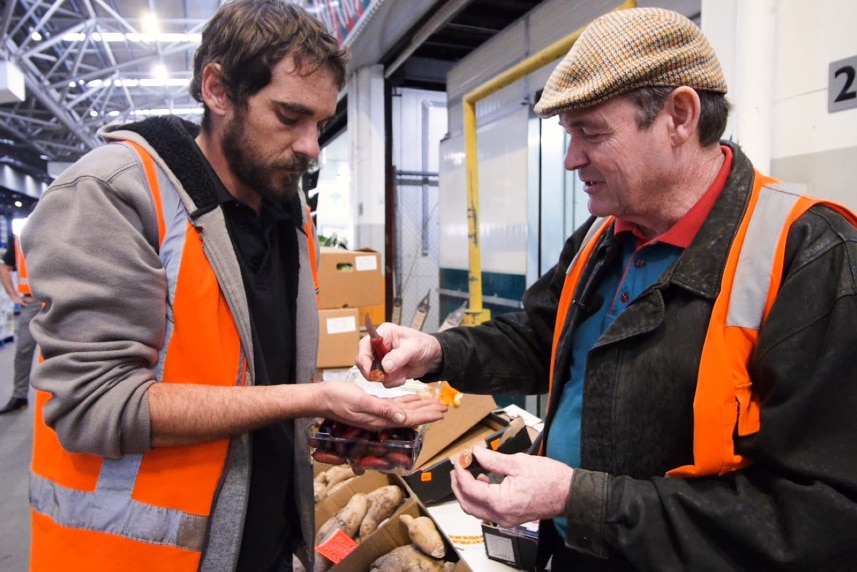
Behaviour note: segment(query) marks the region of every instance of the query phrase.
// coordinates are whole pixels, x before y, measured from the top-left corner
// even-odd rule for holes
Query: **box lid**
[[[479,424],[483,418],[497,408],[496,403],[491,395],[463,394],[460,407],[449,407],[443,419],[430,424],[425,434],[422,448],[414,467],[419,468],[473,427]]]

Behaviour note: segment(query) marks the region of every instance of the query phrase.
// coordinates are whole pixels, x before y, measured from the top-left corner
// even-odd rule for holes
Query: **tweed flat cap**
[[[687,18],[675,12],[658,8],[636,8],[611,12],[594,20],[583,32],[551,74],[535,109],[536,114],[543,118],[554,116],[564,110],[589,107],[641,87],[677,87],[685,85],[698,90],[726,93],[727,87],[719,62],[713,49],[699,28]]]

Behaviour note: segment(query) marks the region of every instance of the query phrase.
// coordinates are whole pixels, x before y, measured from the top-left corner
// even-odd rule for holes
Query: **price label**
[[[325,541],[314,548],[317,552],[335,564],[340,562],[358,546],[357,542],[339,529]]]

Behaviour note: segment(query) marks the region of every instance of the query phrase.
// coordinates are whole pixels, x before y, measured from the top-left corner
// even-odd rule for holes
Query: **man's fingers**
[[[490,450],[482,446],[474,446],[472,451],[476,459],[483,468],[491,472],[496,472],[502,474],[509,474],[509,464],[510,456]]]
[[[391,419],[395,423],[403,425],[407,423],[408,418],[407,414],[403,411],[399,410],[394,413]]]

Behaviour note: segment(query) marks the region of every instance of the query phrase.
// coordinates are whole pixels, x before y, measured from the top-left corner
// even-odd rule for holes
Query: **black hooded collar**
[[[178,180],[197,206],[197,210],[191,214],[191,218],[195,218],[217,207],[218,199],[216,188],[211,182],[211,173],[210,168],[194,140],[199,133],[200,127],[193,123],[174,116],[160,116],[148,118],[140,122],[125,125],[122,129],[134,132],[143,137],[160,157]]]

